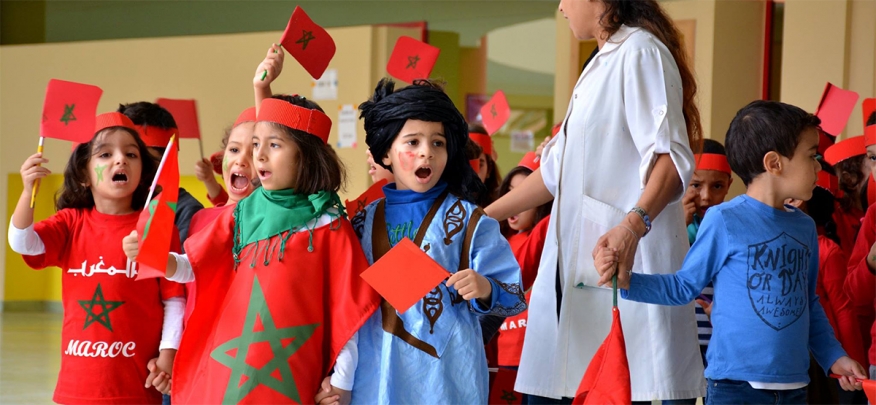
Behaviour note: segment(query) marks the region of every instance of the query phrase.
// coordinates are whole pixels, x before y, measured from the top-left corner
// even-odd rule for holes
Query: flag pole
[[[41,179],[37,178],[34,183],[32,191],[32,194],[30,202],[30,208],[33,209],[35,205],[35,196],[36,198],[38,188],[40,184],[40,180]],[[44,142],[45,138],[42,136],[40,136],[39,141],[37,153],[43,154],[44,149]],[[39,163],[37,166],[41,166]]]
[[[174,142],[177,135],[172,135],[172,136],[157,169],[152,183],[144,206],[144,210],[148,210],[151,201],[154,195],[154,192],[159,178],[167,159],[169,148],[175,147]]]
[[[613,300],[613,307],[617,309],[617,304],[618,282],[617,280],[618,276],[616,271],[614,275],[612,278]]]
[[[199,148],[201,160],[204,160],[204,157],[203,146],[201,138],[198,138]]]
[[[267,70],[264,70],[261,79],[261,81],[264,81],[266,79],[268,72]],[[276,43],[275,45],[279,46],[277,47],[282,47],[282,44],[277,45]],[[278,53],[275,49],[273,52],[274,54]]]

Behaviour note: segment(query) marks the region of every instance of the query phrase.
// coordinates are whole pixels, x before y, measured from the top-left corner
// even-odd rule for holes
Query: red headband
[[[136,127],[130,119],[130,118],[119,112],[111,112],[107,113],[101,114],[95,118],[95,134],[105,129],[113,127],[124,127],[137,132]]]
[[[534,153],[536,152],[527,152],[518,164],[519,167],[525,167],[533,171],[537,170],[540,166],[540,160],[539,156]]]
[[[491,156],[493,147],[492,143],[492,139],[489,135],[482,133],[473,132],[469,133],[469,137],[477,144],[482,148],[483,152],[486,156]]]
[[[865,148],[872,145],[876,145],[876,124],[865,127],[864,135],[864,144]]]
[[[166,148],[172,136],[178,133],[178,128],[173,128],[163,129],[159,127],[148,125],[140,126],[140,131],[139,131],[141,138],[147,146],[151,147]]]
[[[732,172],[726,156],[721,154],[703,153],[705,154],[696,154],[695,159],[697,163],[695,170],[712,170],[722,172],[730,175]]]
[[[826,150],[824,154],[824,160],[828,163],[833,166],[843,161],[852,157],[862,155],[866,153],[865,141],[864,136],[856,136],[842,141],[835,144]]]
[[[269,98],[262,101],[258,114],[258,121],[264,121],[276,123],[294,129],[299,130],[318,137],[327,144],[332,124],[331,119],[325,114],[319,111],[297,106],[282,100]]]
[[[257,119],[256,115],[256,111],[254,107],[250,107],[242,111],[233,125],[235,127],[243,123],[248,122],[255,122]]]
[[[822,188],[829,192],[832,195],[836,196],[838,189],[838,181],[836,176],[827,171],[821,170],[818,174],[818,179],[816,185],[817,186]]]

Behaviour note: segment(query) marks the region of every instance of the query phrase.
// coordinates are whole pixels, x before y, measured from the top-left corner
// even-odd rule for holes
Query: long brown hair
[[[681,34],[668,16],[655,0],[601,0],[606,8],[600,19],[600,24],[610,37],[623,25],[643,28],[652,34],[666,46],[677,64],[681,79],[683,94],[683,115],[685,119],[690,146],[696,154],[700,151],[703,135],[699,111],[695,101],[697,89],[696,81],[681,43]]]

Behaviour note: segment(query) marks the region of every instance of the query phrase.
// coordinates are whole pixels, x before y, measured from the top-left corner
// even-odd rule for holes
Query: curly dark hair
[[[405,124],[410,119],[442,123],[447,144],[448,160],[440,179],[447,183],[449,192],[476,204],[478,195],[484,195],[485,188],[468,162],[465,151],[468,134],[467,125],[462,115],[456,108],[439,83],[426,80],[415,80],[413,84],[396,90],[394,81],[388,78],[380,80],[371,98],[359,106],[366,133],[366,142],[377,164],[391,171],[391,167],[384,164],[381,159],[386,156],[393,142]]]
[[[518,166],[507,173],[504,180],[499,188],[499,197],[503,196],[509,192],[511,181],[516,175],[521,174],[525,176],[528,176],[534,172],[530,169],[522,166]],[[536,208],[536,214],[533,222],[533,226],[539,223],[543,219],[551,214],[553,200],[541,205]],[[511,228],[506,219],[500,222],[500,229],[503,235],[507,238],[513,235],[515,231]]]
[[[55,206],[58,211],[66,208],[81,209],[92,209],[95,205],[94,199],[90,187],[86,185],[89,181],[88,164],[93,155],[93,149],[95,142],[101,139],[103,135],[116,130],[123,130],[132,136],[137,145],[142,165],[140,181],[132,196],[131,207],[135,211],[143,208],[153,180],[157,170],[158,163],[149,152],[148,148],[136,132],[126,127],[109,127],[98,132],[89,142],[80,144],[74,149],[69,159],[64,172],[64,180],[62,188],[56,193]]]

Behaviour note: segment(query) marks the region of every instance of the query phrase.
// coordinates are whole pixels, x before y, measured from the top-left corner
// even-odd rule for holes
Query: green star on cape
[[[148,235],[158,202],[158,200],[151,200],[149,206],[150,216],[144,228],[143,237],[142,235],[142,240],[146,239]],[[177,202],[167,202],[166,204],[170,207],[173,212],[176,213],[177,206]]]
[[[211,358],[232,370],[223,399],[223,404],[237,404],[259,385],[264,385],[298,403],[302,403],[288,360],[312,335],[319,324],[315,324],[277,328],[266,302],[264,294],[257,277],[254,276],[252,291],[241,335],[218,346],[211,353]],[[269,342],[273,356],[265,365],[258,369],[246,363],[246,359],[252,344]],[[263,330],[256,332],[256,318],[261,320]],[[279,370],[280,380],[271,375],[275,370]],[[282,340],[294,339],[284,346]],[[236,350],[235,354],[230,356],[229,352]]]
[[[98,284],[91,300],[79,300],[78,303],[86,311],[86,318],[83,330],[93,323],[98,322],[112,332],[113,331],[109,317],[109,313],[124,304],[124,301],[106,301],[103,295],[101,285]],[[100,306],[100,310],[96,311],[94,310]]]
[[[69,121],[74,121],[77,119],[76,118],[73,111],[75,107],[75,104],[71,104],[69,105],[65,104],[65,111],[63,115],[60,120],[62,122],[66,125],[65,126],[69,124]]]

